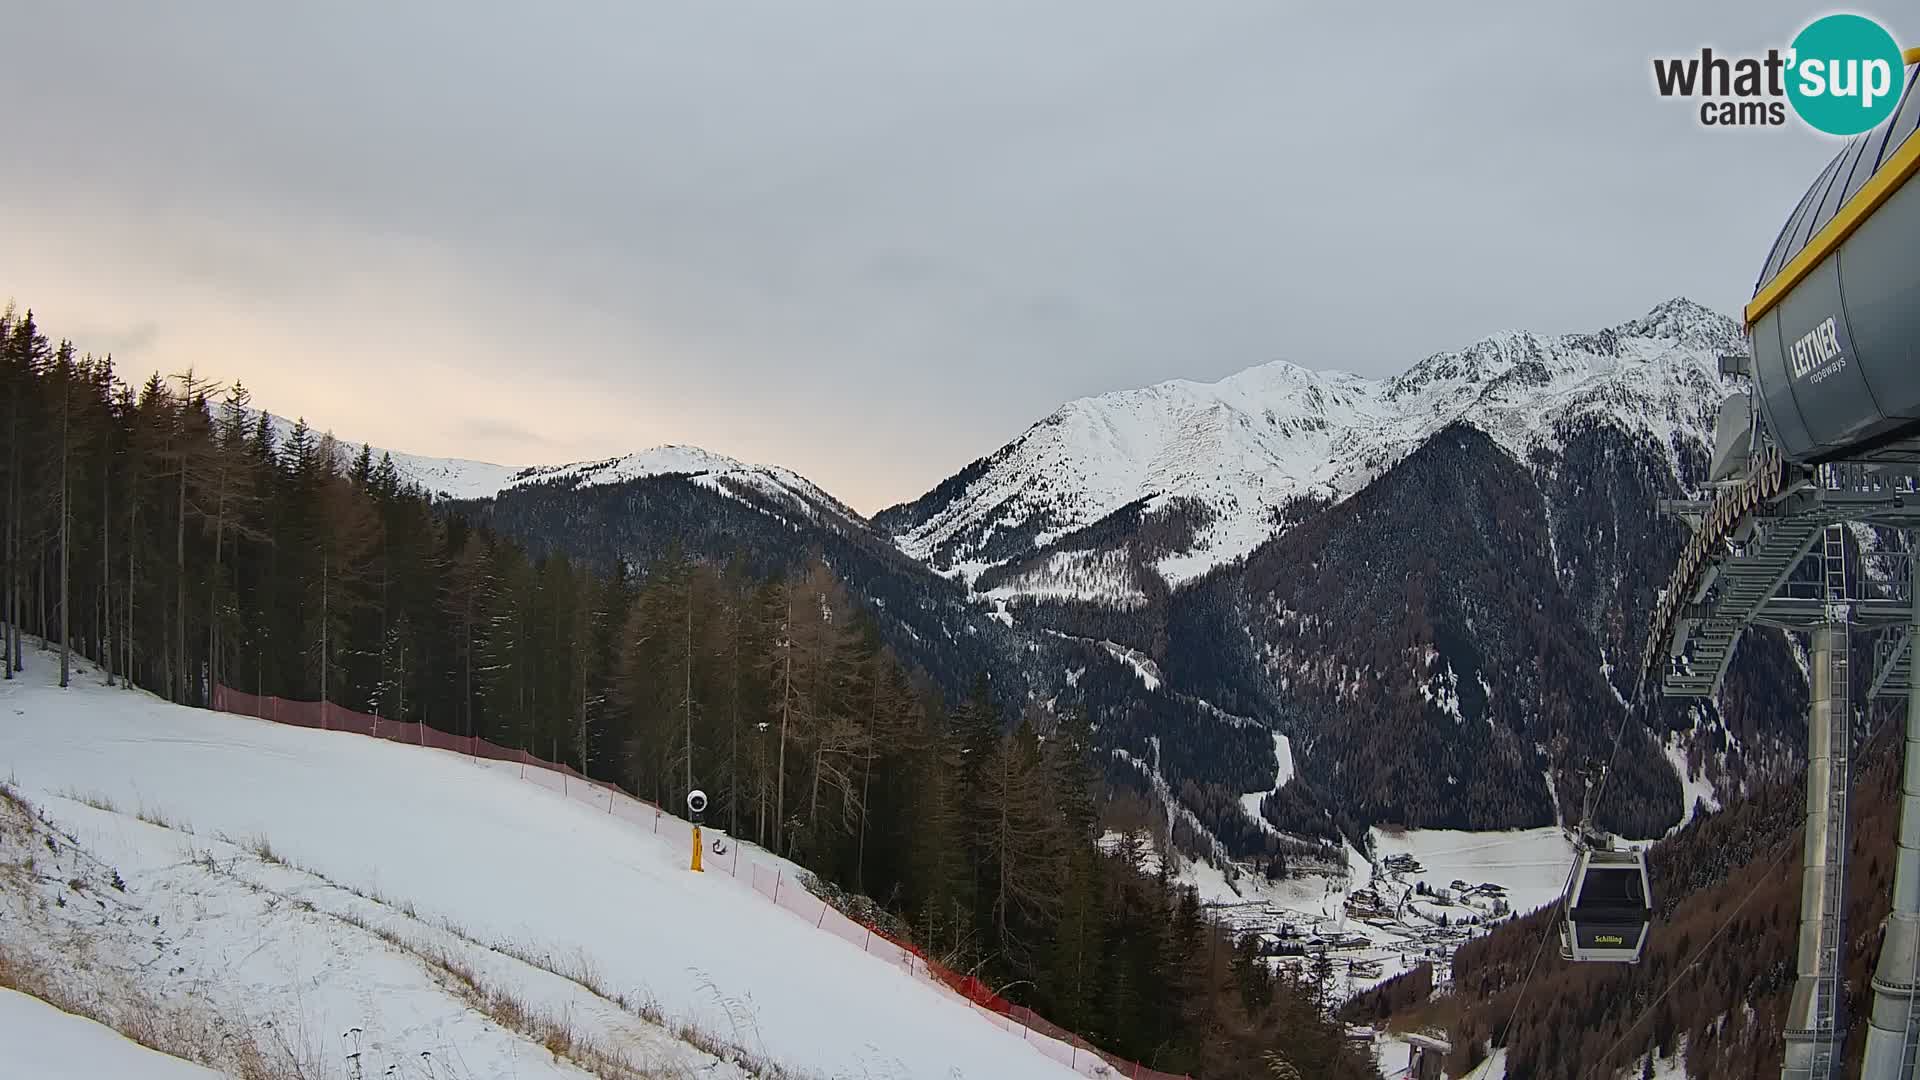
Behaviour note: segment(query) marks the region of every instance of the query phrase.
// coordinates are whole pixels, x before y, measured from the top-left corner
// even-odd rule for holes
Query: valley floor
[[[1273,883],[1254,873],[1229,874],[1206,862],[1183,862],[1177,877],[1196,888],[1208,909],[1240,931],[1295,935],[1297,943],[1325,942],[1333,959],[1337,995],[1356,995],[1423,962],[1433,962],[1437,978],[1444,980],[1454,947],[1501,919],[1496,899],[1510,912],[1522,914],[1554,901],[1563,893],[1574,849],[1559,828],[1476,833],[1445,830],[1373,830],[1374,862],[1348,846],[1344,870],[1309,871]],[[1287,956],[1276,963],[1306,965],[1305,957]],[[1455,884],[1460,881],[1470,886],[1464,896]],[[1365,902],[1370,892],[1378,907]]]

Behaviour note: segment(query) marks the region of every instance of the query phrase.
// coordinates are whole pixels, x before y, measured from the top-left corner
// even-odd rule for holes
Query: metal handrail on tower
[[[1872,983],[1873,998],[1861,1073],[1863,1080],[1900,1080],[1920,1074],[1920,953],[1920,680],[1912,680],[1909,667],[1906,721],[1904,727],[1901,801],[1891,906]],[[1920,591],[1912,586],[1920,576],[1920,547],[1911,533],[1906,535],[1909,616],[1907,642],[1920,638]]]
[[[1806,808],[1797,979],[1787,1017],[1784,1080],[1831,1080],[1844,1047],[1844,895],[1848,828],[1847,801],[1851,728],[1849,651],[1851,622],[1851,600],[1846,569],[1847,529],[1842,523],[1825,527],[1821,545],[1821,579],[1824,595],[1823,623],[1812,631],[1812,698],[1809,716]]]

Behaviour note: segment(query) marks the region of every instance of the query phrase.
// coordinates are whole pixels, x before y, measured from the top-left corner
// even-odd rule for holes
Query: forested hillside
[[[964,589],[904,555],[837,504],[811,504],[751,486],[703,475],[669,474],[587,485],[570,476],[519,484],[490,498],[452,504],[448,509],[521,542],[536,556],[562,554],[602,575],[624,565],[640,572],[649,561],[680,558],[741,564],[742,572],[759,577],[796,574],[810,558],[824,560],[855,595],[888,644],[912,666],[926,673],[946,695],[956,697],[968,692],[980,672],[992,675],[992,695],[1002,710],[1017,711],[1027,699],[1025,675],[1012,660],[1020,650],[1008,628],[969,602]]]
[[[1379,385],[1270,364],[1208,387],[1177,383],[1075,402],[914,502],[864,520],[798,478],[765,484],[762,469],[634,475],[591,465],[542,470],[457,510],[540,553],[563,552],[599,573],[684,556],[713,563],[743,557],[753,573],[791,574],[813,552],[830,566],[888,646],[952,700],[986,671],[993,702],[1010,719],[1035,704],[1088,717],[1108,785],[1142,793],[1189,855],[1267,863],[1343,833],[1364,848],[1367,824],[1492,828],[1544,824],[1574,813],[1585,780],[1624,729],[1602,822],[1636,836],[1657,836],[1681,820],[1702,790],[1726,798],[1797,760],[1804,680],[1786,639],[1771,630],[1749,636],[1719,701],[1630,712],[1622,658],[1637,656],[1657,587],[1686,533],[1657,503],[1696,491],[1718,393],[1712,356],[1740,344],[1730,320],[1680,299],[1612,329],[1573,335],[1504,334],[1428,358]],[[1303,767],[1254,822],[1240,797],[1272,787],[1272,731],[1288,735]],[[1194,553],[1229,522],[1246,555],[1203,570]],[[1309,473],[1338,461],[1339,484],[1306,483]],[[1173,471],[1111,458],[1128,446]]]
[[[64,665],[78,652],[109,675],[186,704],[206,704],[215,685],[336,704],[521,747],[667,803],[691,782],[708,790],[721,826],[801,860],[831,883],[871,895],[932,952],[1121,1054],[1210,1077],[1262,1077],[1275,1053],[1305,1076],[1365,1077],[1373,1067],[1344,1048],[1325,998],[1252,962],[1204,920],[1192,893],[1144,873],[1137,844],[1104,854],[1092,842],[1098,808],[1089,724],[1073,709],[1006,715],[982,678],[964,699],[941,693],[926,671],[883,645],[872,608],[855,601],[826,560],[687,557],[670,552],[639,567],[614,558],[600,574],[551,549],[529,550],[402,482],[392,464],[298,425],[281,440],[244,391],[191,373],[121,384],[110,361],[50,340],[30,315],[8,310],[0,320],[4,381],[4,607],[9,678],[29,659],[23,635],[40,634]]]
[[[1630,673],[1614,668],[1639,652],[1658,583],[1680,548],[1685,526],[1657,513],[1656,501],[1686,492],[1700,445],[1688,437],[1667,448],[1589,418],[1560,429],[1554,446],[1520,462],[1475,425],[1459,423],[1442,430],[1356,494],[1336,503],[1299,499],[1281,514],[1280,531],[1245,559],[1135,603],[1063,599],[1021,600],[1010,606],[1018,622],[1127,645],[1158,666],[1168,694],[1202,701],[1247,723],[1217,725],[1197,742],[1186,731],[1207,721],[1157,714],[1138,730],[1140,741],[1162,728],[1163,772],[1236,855],[1260,856],[1260,835],[1209,811],[1228,790],[1259,791],[1260,752],[1244,734],[1258,725],[1286,732],[1304,766],[1283,798],[1269,800],[1263,814],[1281,830],[1309,835],[1330,811],[1352,838],[1374,823],[1479,829],[1545,825],[1578,814],[1586,777],[1621,744],[1598,823],[1635,837],[1660,836],[1689,811],[1674,762],[1727,793],[1783,772],[1801,753],[1806,682],[1784,635],[1764,628],[1747,635],[1719,700],[1630,707]]]
[[[1780,1075],[1783,1021],[1792,991],[1798,923],[1803,788],[1773,781],[1720,813],[1700,819],[1651,849],[1649,861],[1656,913],[1645,959],[1638,965],[1571,964],[1560,959],[1555,941],[1549,941],[1531,981],[1526,978],[1544,933],[1555,932],[1555,907],[1515,921],[1462,948],[1454,957],[1452,991],[1430,1002],[1389,986],[1349,1006],[1350,1017],[1449,1028],[1457,1051],[1451,1066],[1456,1076],[1503,1046],[1512,1080],[1572,1080],[1616,1076],[1646,1054],[1683,1059],[1686,1076],[1753,1080]],[[1890,898],[1899,786],[1899,724],[1886,722],[1892,707],[1877,707],[1879,736],[1858,755],[1852,791],[1853,829],[1846,910],[1850,1072],[1857,1077],[1873,969]]]
[[[1024,601],[1015,620],[993,610],[959,583],[908,557],[883,536],[836,505],[815,504],[709,474],[673,474],[585,484],[570,476],[517,484],[490,498],[452,504],[452,509],[544,553],[563,552],[598,572],[681,559],[742,563],[752,575],[797,573],[811,557],[825,562],[883,643],[949,700],[984,692],[1008,723],[1037,706],[1043,715],[1076,714],[1088,718],[1105,787],[1138,795],[1154,806],[1160,835],[1167,833],[1165,801],[1174,801],[1172,839],[1191,856],[1226,854],[1265,861],[1318,854],[1343,867],[1344,856],[1278,838],[1242,812],[1240,794],[1269,787],[1276,768],[1272,739],[1263,723],[1223,714],[1210,703],[1149,682],[1108,644],[1126,646],[1143,655],[1163,656],[1166,590],[1149,571],[1143,578],[1157,586],[1152,605],[1106,617],[1088,604],[1065,604],[1040,616]],[[1298,815],[1296,834],[1335,839],[1317,803]],[[1195,631],[1218,636],[1220,628],[1208,625]]]

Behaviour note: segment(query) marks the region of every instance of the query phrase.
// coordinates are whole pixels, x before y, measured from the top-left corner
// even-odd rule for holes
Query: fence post
[[[328,730],[327,719],[327,713],[328,703],[326,699],[322,698],[320,704],[321,730]]]
[[[662,811],[657,806],[653,832],[657,835]]]
[[[737,867],[739,859],[739,840],[735,838],[731,873],[737,880]]]
[[[784,872],[783,867],[777,872],[776,883],[776,887],[772,902],[778,903],[778,896],[782,877]]]

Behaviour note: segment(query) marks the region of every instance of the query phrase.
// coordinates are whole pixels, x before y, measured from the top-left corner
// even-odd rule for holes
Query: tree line
[[[1453,1075],[1462,1075],[1504,1047],[1507,1075],[1518,1080],[1582,1080],[1591,1076],[1646,1075],[1653,1059],[1677,1059],[1687,1077],[1778,1077],[1785,1046],[1783,1032],[1795,983],[1805,793],[1802,778],[1761,782],[1724,809],[1693,821],[1649,850],[1655,917],[1643,959],[1636,966],[1564,962],[1550,941],[1536,969],[1533,960],[1544,936],[1558,934],[1558,905],[1517,918],[1462,946],[1453,958],[1451,988],[1443,1010],[1391,983],[1349,1009],[1349,1017],[1388,1015],[1400,1023],[1423,1013],[1450,1018]],[[1842,971],[1849,1026],[1845,1041],[1849,1074],[1857,1074],[1872,1001],[1871,979],[1884,936],[1879,930],[1889,910],[1899,823],[1901,742],[1895,707],[1879,705],[1862,717],[1879,734],[1856,747],[1845,920],[1851,935]]]
[[[1138,842],[1097,846],[1101,782],[1086,719],[1033,706],[1011,715],[984,674],[961,700],[948,702],[922,670],[899,659],[823,557],[767,574],[747,556],[702,560],[671,550],[642,566],[619,559],[603,570],[528,549],[429,497],[387,458],[257,411],[241,384],[219,385],[192,371],[123,383],[111,361],[50,340],[30,312],[0,312],[5,400],[0,585],[7,679],[25,670],[25,633],[39,634],[68,686],[84,656],[107,682],[149,690],[183,705],[208,706],[217,686],[335,705],[521,748],[672,807],[695,785],[709,792],[708,822],[794,859],[837,887],[872,897],[922,948],[1104,1047],[1162,1069],[1225,1077],[1266,1075],[1274,1053],[1308,1076],[1371,1076],[1371,1065],[1345,1047],[1325,997],[1270,970],[1206,918],[1195,895],[1148,865]]]

